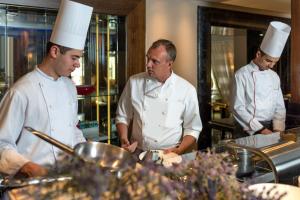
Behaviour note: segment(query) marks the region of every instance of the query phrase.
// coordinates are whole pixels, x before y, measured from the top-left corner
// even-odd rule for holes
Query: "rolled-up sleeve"
[[[116,124],[121,123],[128,125],[129,125],[133,115],[133,110],[131,100],[131,90],[130,81],[128,81],[123,91],[119,101],[116,113]]]
[[[284,131],[285,129],[286,111],[284,102],[281,88],[280,87],[280,79],[278,82],[278,90],[276,90],[276,98],[274,99],[275,101],[275,111],[273,121],[273,130],[280,131]]]
[[[183,115],[183,136],[189,135],[194,137],[197,141],[202,129],[202,124],[199,112],[199,108],[197,94],[196,90],[194,88],[190,90],[189,90],[188,94],[185,100],[185,111]]]

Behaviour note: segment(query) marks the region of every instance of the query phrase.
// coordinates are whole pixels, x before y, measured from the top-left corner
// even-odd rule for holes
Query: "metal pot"
[[[251,175],[254,171],[255,170],[254,165],[252,158],[252,156],[253,154],[246,149],[240,149],[237,153],[238,165],[238,169],[236,173],[236,176],[240,178],[242,177],[246,177]]]
[[[126,168],[135,164],[136,162],[132,156],[129,152],[119,147],[105,143],[95,142],[85,142],[75,145],[74,149],[60,142],[46,134],[35,130],[29,127],[25,127],[25,129],[47,142],[55,146],[65,152],[78,157],[86,162],[91,162],[97,164],[102,168],[106,168],[112,171],[118,171],[122,169]]]

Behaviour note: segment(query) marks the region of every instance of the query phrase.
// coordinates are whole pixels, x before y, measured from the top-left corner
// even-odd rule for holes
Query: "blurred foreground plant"
[[[48,188],[47,192],[42,194],[39,189],[32,194],[39,199],[58,199],[63,196],[69,197],[69,199],[104,199],[113,200],[117,199],[128,200],[156,199],[159,200],[163,199],[204,200],[234,200],[275,199],[279,199],[284,195],[278,195],[278,197],[268,197],[254,196],[252,191],[249,192],[247,183],[241,183],[237,181],[235,175],[236,171],[232,164],[224,159],[227,154],[219,154],[209,151],[205,153],[198,152],[195,160],[174,165],[169,168],[154,164],[153,162],[146,163],[141,167],[134,167],[125,169],[121,172],[112,172],[102,169],[95,165],[86,163],[76,159],[68,157],[58,164],[55,173],[67,174],[73,177],[72,181],[69,181],[54,187],[53,185],[43,186]]]

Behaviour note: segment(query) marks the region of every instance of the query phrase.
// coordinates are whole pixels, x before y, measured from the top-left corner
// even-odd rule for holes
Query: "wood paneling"
[[[136,6],[142,1],[140,0],[75,0],[77,1],[94,7],[94,12],[101,13],[119,15],[128,15],[132,10],[136,8]]]
[[[41,0],[0,0],[0,3],[7,4],[15,5],[26,6],[35,7],[50,8],[57,9],[59,6],[60,0],[47,0],[49,1]]]
[[[118,15],[122,15],[124,16],[131,12],[139,3],[142,0],[72,0],[74,1],[83,3],[91,6],[94,7],[94,12],[106,14]],[[0,0],[0,3],[18,5],[26,6],[39,7],[53,8],[56,9],[58,8],[61,0],[47,0],[49,1],[43,0]]]
[[[291,93],[292,97],[291,101],[294,103],[300,103],[300,58],[299,54],[300,50],[300,22],[299,17],[300,19],[300,1],[298,0],[292,0],[291,3],[291,55]]]
[[[145,0],[142,0],[137,6],[135,9],[130,12],[127,16],[127,71],[127,79],[132,75],[141,72],[145,71],[145,16]]]

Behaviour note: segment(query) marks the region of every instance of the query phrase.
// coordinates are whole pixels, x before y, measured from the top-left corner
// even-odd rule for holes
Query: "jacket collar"
[[[151,77],[147,74],[146,78],[145,76],[145,81],[144,94],[148,96],[150,96],[157,97],[161,90],[162,90],[167,87],[171,87],[175,85],[174,84],[176,79],[176,74],[172,71],[171,75],[170,76],[165,82],[166,83],[162,83],[155,79],[156,78]]]
[[[48,79],[46,80],[57,81],[61,80],[62,77],[60,77],[56,80],[52,77],[43,72],[42,70],[37,67],[39,66],[36,66],[35,69],[42,77]]]
[[[250,63],[250,68],[249,68],[251,72],[256,72],[265,73],[269,72],[270,69],[261,71],[259,68],[259,66],[257,66],[252,60]]]

